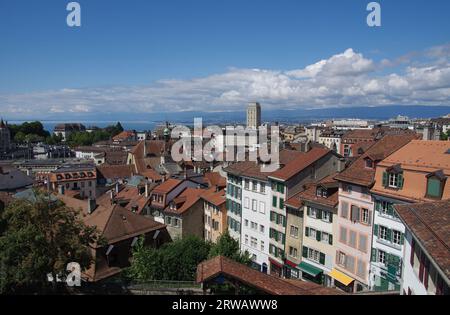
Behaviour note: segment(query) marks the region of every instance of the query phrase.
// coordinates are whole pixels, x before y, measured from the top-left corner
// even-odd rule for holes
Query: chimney
[[[32,177],[32,169],[30,168],[28,168],[26,172],[27,176]]]
[[[148,157],[147,156],[147,147],[146,140],[143,141],[144,145],[143,143],[144,147],[144,158]]]
[[[119,184],[117,181],[115,185],[115,191],[117,195],[119,192]]]
[[[165,158],[163,154],[161,157],[161,165],[164,165],[165,163]]]
[[[59,185],[58,188],[58,194],[60,195],[64,195],[65,193],[65,187],[63,185]]]
[[[97,206],[96,201],[95,199],[88,198],[88,214],[92,214],[95,210]]]
[[[110,192],[110,196],[111,204],[114,204],[114,192],[111,188]]]

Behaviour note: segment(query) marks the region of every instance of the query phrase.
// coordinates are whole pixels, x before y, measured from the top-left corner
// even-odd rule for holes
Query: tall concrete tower
[[[250,103],[247,109],[247,128],[257,129],[261,124],[261,105],[258,103]]]

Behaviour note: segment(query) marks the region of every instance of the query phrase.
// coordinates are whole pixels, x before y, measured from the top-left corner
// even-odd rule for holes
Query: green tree
[[[213,258],[217,256],[224,256],[246,265],[250,265],[252,261],[250,256],[247,252],[241,253],[238,241],[231,237],[228,232],[228,231],[221,235],[215,244],[213,244],[209,253],[209,258]]]
[[[131,265],[126,272],[126,276],[131,280],[142,282],[153,280],[194,281],[198,264],[207,259],[211,246],[203,240],[197,237],[190,236],[173,242],[165,244],[159,249],[145,247],[142,239],[139,243],[133,250],[133,256]]]
[[[49,283],[47,277],[50,273],[55,280],[57,275],[61,275],[65,280],[67,264],[71,262],[78,262],[83,270],[87,269],[92,263],[92,259],[89,244],[102,241],[99,237],[97,230],[93,227],[86,226],[80,218],[79,211],[66,207],[62,202],[52,200],[49,194],[34,191],[35,198],[33,202],[26,200],[16,200],[4,210],[0,217],[2,230],[0,232],[0,293],[40,293],[55,289],[57,282]]]

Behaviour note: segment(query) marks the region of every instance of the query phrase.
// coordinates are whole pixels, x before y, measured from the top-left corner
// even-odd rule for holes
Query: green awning
[[[301,262],[298,266],[300,270],[301,270],[314,277],[315,277],[324,271],[312,265],[305,262]]]

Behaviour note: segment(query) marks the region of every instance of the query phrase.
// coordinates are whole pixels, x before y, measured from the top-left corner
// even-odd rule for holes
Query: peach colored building
[[[203,194],[202,193],[201,197],[204,203],[203,205],[204,209],[204,221],[205,227],[204,236],[206,241],[210,241],[216,243],[218,238],[228,229],[227,222],[227,214],[226,203],[225,190],[220,190],[217,188],[212,188]]]

